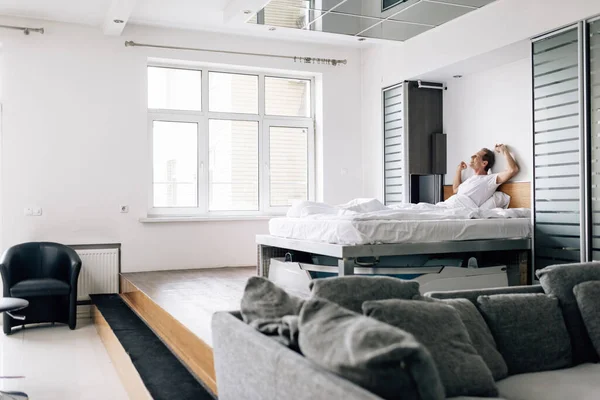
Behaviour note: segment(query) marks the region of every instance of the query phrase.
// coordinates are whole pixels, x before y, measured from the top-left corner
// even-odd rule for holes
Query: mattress
[[[407,243],[428,243],[446,241],[458,241],[496,239],[531,238],[532,227],[531,218],[484,219],[421,220],[355,220],[292,218],[272,218],[269,223],[270,234],[278,237],[348,245]]]

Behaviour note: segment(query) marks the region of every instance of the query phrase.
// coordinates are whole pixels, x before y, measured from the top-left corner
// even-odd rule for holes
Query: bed
[[[340,276],[356,274],[396,274],[407,269],[380,268],[375,264],[366,266],[356,260],[371,257],[376,259],[387,256],[426,255],[448,255],[466,253],[490,256],[502,263],[508,270],[510,285],[531,283],[530,268],[530,258],[532,225],[530,217],[504,219],[462,219],[383,221],[307,220],[295,218],[275,218],[270,221],[270,235],[257,235],[256,240],[258,247],[258,275],[269,276],[270,259],[282,258],[289,253],[295,254],[300,269],[305,270],[335,272]],[[512,183],[501,186],[500,190],[510,195],[512,208],[530,207],[530,183]],[[309,255],[319,255],[336,258],[337,267],[311,264]],[[445,198],[449,197],[451,192],[445,188]]]

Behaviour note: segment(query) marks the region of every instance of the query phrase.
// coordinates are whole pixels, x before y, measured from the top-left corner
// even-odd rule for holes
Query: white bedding
[[[416,205],[410,204],[388,207],[373,199],[358,199],[341,206],[331,206],[323,203],[301,202],[291,207],[286,218],[274,218],[269,221],[270,235],[281,237],[348,245],[354,245],[384,243],[426,243],[444,241],[456,241],[485,239],[522,238],[531,236],[531,211],[527,209],[497,209],[485,210],[470,206],[470,199],[454,196],[448,201],[434,205],[422,203]]]

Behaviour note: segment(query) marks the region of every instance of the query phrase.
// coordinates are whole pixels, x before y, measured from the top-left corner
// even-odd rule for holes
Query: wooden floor
[[[211,318],[216,311],[226,311],[239,310],[243,292],[247,279],[256,274],[256,267],[246,268],[230,268],[129,273],[121,274],[121,295],[124,300],[154,331],[163,341],[210,390],[217,394],[216,380],[212,347]]]
[[[218,311],[226,311],[239,310],[243,292],[247,279],[256,274],[256,267],[246,267],[242,268],[228,268],[128,273],[121,274],[123,277],[194,333],[207,344],[212,347],[212,336],[210,325],[212,315]]]

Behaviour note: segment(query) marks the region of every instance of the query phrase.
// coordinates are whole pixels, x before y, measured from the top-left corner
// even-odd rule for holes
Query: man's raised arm
[[[500,185],[505,183],[515,176],[519,172],[519,168],[516,162],[510,153],[506,145],[502,144],[496,144],[495,148],[496,152],[503,154],[507,160],[508,166],[506,170],[502,172],[498,173],[496,183]]]
[[[462,171],[467,168],[467,164],[465,162],[461,162],[457,168],[453,183],[453,193],[457,195],[458,189],[458,188],[462,182]]]

